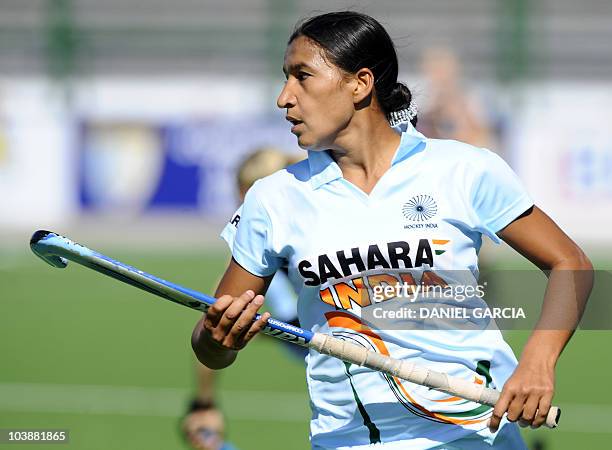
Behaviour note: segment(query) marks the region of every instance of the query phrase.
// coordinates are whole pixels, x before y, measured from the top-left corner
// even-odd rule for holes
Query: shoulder
[[[459,141],[444,139],[427,139],[426,151],[424,155],[425,162],[436,166],[438,170],[445,171],[444,169],[449,171],[460,170],[466,174],[481,174],[484,172],[497,169],[500,165],[507,166],[507,163],[496,153],[486,148],[478,147]]]
[[[430,155],[439,158],[443,158],[452,161],[464,161],[477,163],[478,162],[485,162],[492,158],[499,158],[496,154],[490,150],[485,148],[479,147],[459,141],[447,139],[427,139],[427,150]]]

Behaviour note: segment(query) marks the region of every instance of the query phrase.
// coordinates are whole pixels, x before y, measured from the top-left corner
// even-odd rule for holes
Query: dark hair
[[[318,15],[297,24],[288,41],[288,45],[297,38],[303,35],[313,41],[323,49],[327,58],[334,64],[348,73],[355,73],[362,68],[368,68],[373,72],[375,93],[377,100],[388,119],[392,112],[409,108],[412,100],[412,94],[406,85],[397,81],[398,73],[398,61],[396,51],[392,40],[387,32],[381,24],[373,18],[365,14],[349,11],[341,11]],[[410,122],[416,126],[417,120],[416,115]]]

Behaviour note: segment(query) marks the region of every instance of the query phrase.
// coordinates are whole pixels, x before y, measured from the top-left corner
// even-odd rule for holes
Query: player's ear
[[[367,68],[362,68],[357,71],[354,75],[355,82],[353,88],[353,93],[354,103],[357,104],[362,102],[371,95],[374,87],[374,76],[371,70]]]

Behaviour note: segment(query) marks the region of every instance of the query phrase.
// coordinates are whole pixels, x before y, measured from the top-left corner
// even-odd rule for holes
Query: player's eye
[[[311,75],[305,72],[301,71],[297,73],[296,77],[299,81],[303,81],[304,80],[310,76]]]

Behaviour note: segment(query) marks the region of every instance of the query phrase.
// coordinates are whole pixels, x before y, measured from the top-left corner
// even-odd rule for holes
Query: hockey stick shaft
[[[358,345],[321,333],[314,333],[271,318],[270,317],[262,333],[306,347],[312,348],[321,353],[418,384],[485,405],[494,406],[500,395],[499,391],[463,379],[450,376],[407,361],[398,360],[366,349]],[[53,232],[38,230],[31,238],[30,245],[33,252],[47,263],[55,267],[64,268],[69,260],[171,301],[205,313],[217,299],[194,290],[175,284],[103,255]],[[550,428],[556,428],[560,415],[560,409],[554,406],[549,411],[545,424]]]

